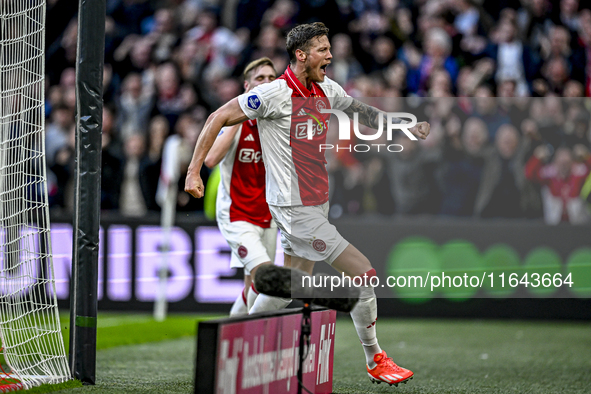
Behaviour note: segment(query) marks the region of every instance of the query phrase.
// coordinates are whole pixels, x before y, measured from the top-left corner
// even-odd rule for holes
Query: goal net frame
[[[60,383],[71,379],[61,331],[53,271],[45,157],[45,104],[44,100],[45,68],[45,0],[0,0],[0,339],[2,343],[4,372],[0,372],[0,392],[22,388],[26,389],[46,383]]]

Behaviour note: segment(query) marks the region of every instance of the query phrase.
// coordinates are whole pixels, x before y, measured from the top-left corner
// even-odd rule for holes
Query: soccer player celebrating
[[[352,119],[356,112],[359,123],[375,129],[388,120],[386,114],[370,106],[348,97],[342,87],[326,77],[326,69],[332,58],[327,28],[321,22],[296,26],[288,33],[286,43],[291,62],[284,74],[271,83],[262,85],[232,100],[210,115],[198,140],[186,180],[185,190],[196,197],[202,197],[204,188],[198,172],[220,128],[257,118],[266,170],[266,194],[271,213],[282,233],[282,243],[285,253],[285,265],[311,272],[315,261],[325,261],[334,268],[352,278],[359,277],[372,278],[376,273],[369,261],[360,251],[346,241],[328,221],[328,176],[325,166],[324,154],[319,147],[326,142],[326,119],[322,109],[341,109]],[[359,301],[351,313],[352,318],[366,356],[368,376],[372,382],[397,384],[412,379],[413,372],[395,364],[379,346],[376,335],[377,306],[374,289],[369,285],[361,288]],[[407,130],[424,140],[430,132],[430,125],[424,121]],[[302,128],[311,118],[313,127]]]
[[[245,267],[245,288],[233,304],[230,315],[234,316],[246,314],[254,305],[258,294],[252,285],[252,279],[259,265],[274,262],[276,248],[277,228],[272,219],[265,197],[265,170],[263,162],[257,122],[253,119],[221,130],[206,158],[204,163],[211,168],[220,163],[220,173],[221,177],[218,189],[216,208],[216,217],[219,228],[232,250],[231,268]],[[245,93],[257,86],[275,80],[276,72],[273,62],[265,57],[256,60],[247,65],[243,73]]]

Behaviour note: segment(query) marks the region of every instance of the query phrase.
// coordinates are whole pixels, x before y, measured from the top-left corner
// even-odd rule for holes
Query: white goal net
[[[44,50],[45,0],[0,0],[0,335],[3,359],[1,361],[4,372],[0,378],[0,392],[10,388],[27,388],[45,383],[57,383],[71,379],[60,328],[51,255],[44,147]]]

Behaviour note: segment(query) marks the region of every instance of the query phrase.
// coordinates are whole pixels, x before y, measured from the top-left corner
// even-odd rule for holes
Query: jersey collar
[[[292,70],[289,64],[287,68],[283,75],[289,87],[296,92],[298,96],[305,97],[316,97],[321,96],[320,89],[315,82],[311,82],[311,90],[307,89],[296,77]]]

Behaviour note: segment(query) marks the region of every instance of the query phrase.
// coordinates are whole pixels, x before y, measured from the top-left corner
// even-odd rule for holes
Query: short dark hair
[[[299,49],[307,53],[312,43],[311,40],[317,37],[328,36],[329,29],[321,22],[314,22],[314,23],[298,25],[288,32],[286,40],[286,47],[289,54],[291,64],[296,61],[295,53],[298,48]]]
[[[273,71],[276,75],[276,70],[274,64],[271,59],[267,57],[263,57],[249,63],[244,70],[243,75],[245,80],[248,80],[251,76],[252,72],[260,67],[265,66],[270,66],[273,70]]]

